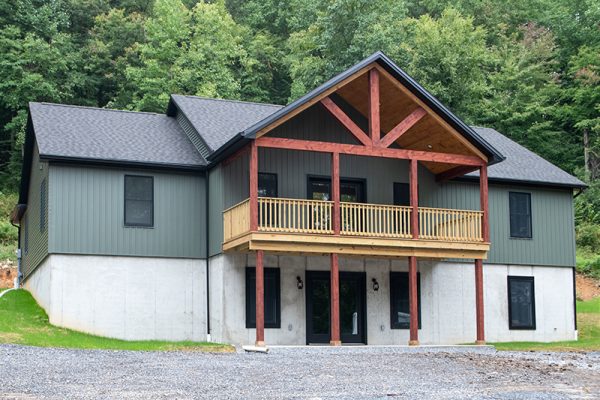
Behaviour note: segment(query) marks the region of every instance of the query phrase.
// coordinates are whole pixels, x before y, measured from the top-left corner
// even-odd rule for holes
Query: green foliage
[[[176,93],[257,101],[282,104],[299,97],[376,50],[382,50],[467,123],[494,127],[572,174],[577,172],[591,187],[576,200],[577,223],[600,224],[600,36],[597,31],[600,12],[597,0],[509,0],[505,1],[485,0],[333,0],[327,2],[312,0],[17,0],[0,3],[0,190],[15,190],[18,184],[28,101],[43,101],[164,112],[170,94]]]
[[[0,343],[11,343],[44,347],[53,347],[93,349],[135,350],[150,351],[175,351],[187,350],[211,352],[230,352],[234,350],[231,346],[222,344],[201,342],[129,341],[99,337],[67,329],[59,328],[50,324],[47,315],[26,290],[21,289],[5,294],[0,300]]]

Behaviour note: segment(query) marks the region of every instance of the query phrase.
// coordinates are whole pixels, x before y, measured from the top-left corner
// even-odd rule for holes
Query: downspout
[[[14,285],[15,288],[19,288],[21,284],[21,275],[22,277],[21,268],[21,227],[19,223],[19,225],[15,224],[11,221],[11,225],[12,225],[18,229],[18,244],[16,252],[17,258],[17,276]]]
[[[210,243],[209,238],[210,231],[209,226],[209,219],[210,215],[209,210],[209,192],[210,188],[209,179],[209,173],[208,168],[205,171],[205,188],[206,186],[205,195],[205,235],[206,257],[206,300],[207,330],[207,342],[211,342],[210,310],[210,275],[209,266],[210,252],[209,247]]]

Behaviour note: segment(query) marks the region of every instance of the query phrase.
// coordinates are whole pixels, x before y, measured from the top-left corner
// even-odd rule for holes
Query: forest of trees
[[[0,2],[0,127],[3,136],[0,145],[0,189],[4,194],[17,190],[28,101],[42,101],[135,110],[164,112],[170,93],[187,94],[285,104],[377,50],[383,51],[466,122],[495,128],[591,185],[577,200],[577,219],[585,246],[600,247],[600,173],[600,0],[329,0],[16,0]]]

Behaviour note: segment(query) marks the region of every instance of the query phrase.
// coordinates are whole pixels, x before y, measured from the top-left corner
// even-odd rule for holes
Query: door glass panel
[[[309,199],[316,200],[329,201],[331,197],[330,192],[330,182],[325,180],[315,179],[310,179],[309,186]]]
[[[312,299],[313,303],[312,312],[313,310],[312,320],[313,334],[329,334],[330,318],[330,293],[329,280],[323,279],[315,279],[313,288]]]
[[[340,328],[342,334],[354,335],[358,335],[358,325],[359,301],[358,282],[355,280],[340,280]]]

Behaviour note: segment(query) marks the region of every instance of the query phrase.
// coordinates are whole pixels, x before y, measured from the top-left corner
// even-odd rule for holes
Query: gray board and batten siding
[[[37,144],[34,144],[32,162],[32,172],[28,192],[28,202],[27,209],[22,219],[20,232],[21,236],[22,259],[21,270],[25,277],[28,275],[45,259],[48,254],[49,222],[48,216],[49,210],[48,192],[51,187],[48,177],[49,173],[48,162],[40,162]]]
[[[50,202],[51,206],[49,248],[51,253],[190,258],[206,258],[205,223],[205,179],[198,173],[168,173],[142,169],[106,168],[50,164]],[[124,225],[124,175],[153,176],[153,198],[154,222],[153,227],[129,227]]]
[[[491,183],[489,188],[491,249],[486,263],[564,266],[575,266],[574,227],[572,189],[500,184]],[[331,176],[331,156],[326,153],[308,152],[261,148],[258,153],[259,171],[277,174],[278,197],[307,199],[307,180],[310,175]],[[408,161],[402,160],[340,155],[340,177],[366,179],[366,202],[378,204],[393,204],[393,182],[408,183]],[[227,164],[221,165],[211,171],[211,236],[210,255],[220,253],[220,239],[222,235],[221,213],[216,217],[214,201],[223,205],[222,210],[248,198],[248,153]],[[454,181],[438,184],[433,174],[421,165],[419,171],[419,205],[426,207],[479,210],[479,184],[475,183]],[[279,137],[312,140],[322,140],[340,143],[354,143],[354,138],[319,106],[315,106],[274,130],[270,135]],[[532,223],[533,238],[529,239],[510,238],[509,219],[509,195],[511,191],[531,193]]]

